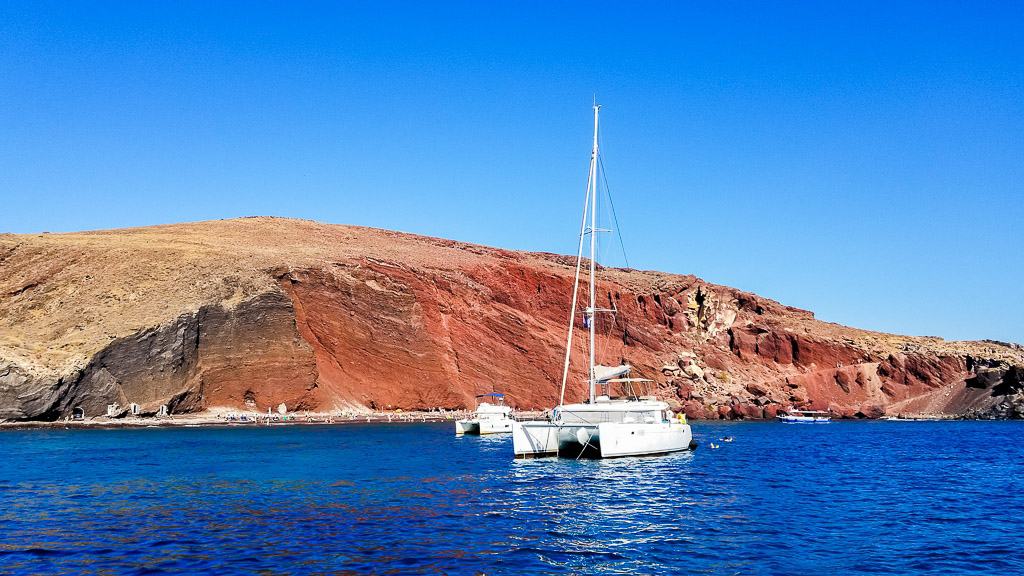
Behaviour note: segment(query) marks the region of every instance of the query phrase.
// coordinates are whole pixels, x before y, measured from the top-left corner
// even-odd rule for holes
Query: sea
[[[694,422],[697,451],[667,456],[605,460],[513,460],[510,436],[455,437],[452,424],[369,424],[79,430],[6,430],[0,434],[0,574],[989,574],[1024,574],[1024,422],[893,422],[811,424]]]

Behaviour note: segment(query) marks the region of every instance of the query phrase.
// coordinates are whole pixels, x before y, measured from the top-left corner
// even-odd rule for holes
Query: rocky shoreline
[[[433,411],[384,412],[352,414],[322,412],[268,416],[264,413],[247,413],[245,420],[229,419],[224,412],[207,412],[159,417],[122,417],[118,418],[98,417],[80,420],[38,421],[0,421],[0,430],[63,429],[123,429],[189,427],[235,427],[333,425],[362,424],[398,424],[451,422],[470,417],[473,413],[467,410],[443,412]],[[1003,419],[969,414],[922,414],[903,414],[870,419],[881,421],[947,421],[992,420]],[[520,411],[514,413],[514,417],[520,420],[542,419],[545,413],[538,411]],[[739,418],[723,420],[738,422],[773,422],[775,418]],[[696,419],[694,423],[719,421],[724,419]],[[857,421],[865,418],[840,418],[835,421]]]
[[[354,414],[318,412],[285,415],[247,412],[244,420],[228,417],[229,412],[219,411],[166,416],[130,417],[107,418],[99,417],[78,420],[38,421],[12,421],[0,422],[0,429],[103,429],[169,427],[216,427],[302,425],[335,425],[368,423],[390,424],[433,422],[448,422],[467,417],[470,413],[466,411],[453,412],[423,411],[392,413],[374,413]]]

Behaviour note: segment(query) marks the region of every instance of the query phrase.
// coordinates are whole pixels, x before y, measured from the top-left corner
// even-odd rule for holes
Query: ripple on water
[[[0,469],[0,573],[230,573],[264,571],[378,573],[630,573],[785,574],[812,570],[851,574],[1024,572],[1024,559],[1018,541],[1024,519],[1021,484],[1024,423],[838,423],[825,427],[786,426],[767,423],[695,425],[700,445],[728,434],[737,440],[720,448],[664,457],[599,461],[510,461],[509,437],[455,438],[446,425],[296,427],[123,431],[6,431],[0,449],[4,462],[29,463]]]

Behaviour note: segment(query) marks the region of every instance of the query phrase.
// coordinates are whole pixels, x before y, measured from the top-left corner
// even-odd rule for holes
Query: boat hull
[[[539,421],[535,422],[517,422],[513,424],[513,445],[515,458],[559,457],[574,458],[605,458],[658,455],[695,449],[689,425],[676,422],[650,423],[603,423],[595,425],[566,424]]]
[[[524,422],[514,422],[512,426],[513,445],[515,458],[553,457],[558,455],[559,449],[559,426],[545,421],[528,421]]]
[[[462,435],[466,434],[475,435],[479,435],[479,422],[468,420],[460,420],[455,422],[455,431],[456,435]]]
[[[606,423],[598,424],[601,457],[605,458],[627,456],[655,455],[682,451],[692,449],[692,433],[689,425],[669,422],[653,424]]]
[[[830,418],[814,417],[786,416],[778,416],[777,418],[780,422],[787,423],[808,423],[812,424],[817,423],[819,424],[832,422]]]
[[[512,432],[512,420],[461,420],[455,422],[455,427],[456,435],[483,435],[507,433]]]
[[[479,434],[484,435],[493,434],[510,433],[512,430],[512,420],[502,420],[498,421],[479,421]]]

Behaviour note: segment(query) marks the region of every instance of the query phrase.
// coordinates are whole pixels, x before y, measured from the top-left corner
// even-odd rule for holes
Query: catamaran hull
[[[557,456],[559,451],[559,427],[549,422],[541,421],[534,422],[529,421],[525,422],[514,422],[512,426],[514,458],[526,458],[549,457]]]
[[[689,425],[674,423],[644,424],[616,423],[600,423],[598,427],[599,444],[602,458],[664,454],[692,449],[696,446],[692,441],[692,435]]]
[[[489,421],[483,420],[479,421],[473,420],[461,420],[455,422],[456,435],[484,435],[506,433],[512,432],[512,420]]]
[[[690,426],[678,423],[604,423],[588,426],[545,422],[515,422],[513,426],[513,445],[515,458],[559,457],[576,458],[605,458],[658,455],[694,449],[696,445],[693,441]]]
[[[465,434],[476,435],[480,434],[480,429],[479,422],[467,420],[460,420],[455,422],[455,431],[456,435],[463,435]]]

